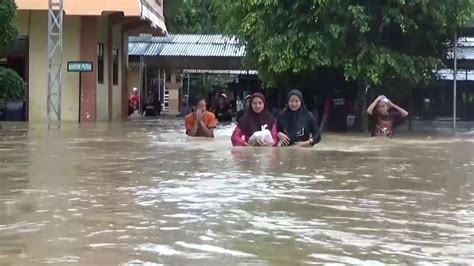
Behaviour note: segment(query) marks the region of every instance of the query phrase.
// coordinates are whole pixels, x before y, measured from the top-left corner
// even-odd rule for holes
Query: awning
[[[457,73],[456,77],[457,81],[474,81],[474,71],[470,70],[458,70]],[[438,71],[436,71],[436,72],[442,80],[453,80],[454,78],[454,71],[451,69],[442,69]]]
[[[129,37],[129,55],[150,56],[171,56],[194,57],[227,57],[244,58],[246,51],[244,47],[235,36],[228,36],[216,34],[209,35],[191,34],[171,34],[164,36],[155,36],[147,35],[133,36]]]
[[[258,71],[254,70],[223,70],[203,69],[185,69],[181,72],[184,74],[219,74],[238,75],[258,75]]]

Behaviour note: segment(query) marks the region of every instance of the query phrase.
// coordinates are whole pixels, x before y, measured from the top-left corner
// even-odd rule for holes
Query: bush
[[[21,77],[13,70],[8,68],[0,67],[0,98],[11,100],[23,100],[25,93],[25,84]]]

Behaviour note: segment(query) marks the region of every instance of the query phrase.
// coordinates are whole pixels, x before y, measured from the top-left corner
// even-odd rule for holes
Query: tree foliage
[[[216,32],[216,25],[217,17],[212,5],[212,0],[172,0],[164,2],[164,11],[167,22],[167,28],[170,33],[195,34],[207,34]]]
[[[333,69],[341,73],[349,80],[359,80],[369,84],[380,84],[388,80],[395,80],[416,83],[426,80],[433,74],[433,70],[441,67],[455,30],[469,20],[473,11],[473,0],[308,0],[215,0],[214,5],[219,15],[219,23],[226,33],[238,35],[247,48],[247,63],[258,69],[263,80],[268,85],[272,85],[282,78],[299,73],[306,73],[320,69]]]
[[[18,30],[14,24],[13,20],[16,14],[17,7],[14,0],[0,0],[0,49],[5,47],[13,43],[17,40],[18,34]],[[23,99],[24,95],[24,83],[20,76],[13,70],[4,67],[0,67],[0,98],[9,99]]]
[[[7,46],[16,40],[18,36],[18,30],[14,24],[13,20],[16,14],[17,7],[14,0],[0,0],[0,48]]]

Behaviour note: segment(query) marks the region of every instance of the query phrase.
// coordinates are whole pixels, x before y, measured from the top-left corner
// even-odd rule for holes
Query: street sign
[[[70,72],[92,72],[93,70],[93,63],[90,61],[68,61],[67,67],[67,71]]]

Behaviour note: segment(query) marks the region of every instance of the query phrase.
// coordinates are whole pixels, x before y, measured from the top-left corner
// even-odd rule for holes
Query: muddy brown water
[[[73,124],[64,124],[61,130],[48,133],[43,125],[6,124],[0,132],[0,265],[70,264],[89,265],[297,265],[329,263],[362,264],[404,264],[427,263],[474,264],[474,139],[470,137],[435,137],[403,135],[391,140],[369,138],[364,135],[325,135],[321,144],[312,149],[284,148],[232,148],[229,139],[233,126],[217,128],[215,140],[193,139],[184,136],[182,120],[156,120],[79,127]]]

